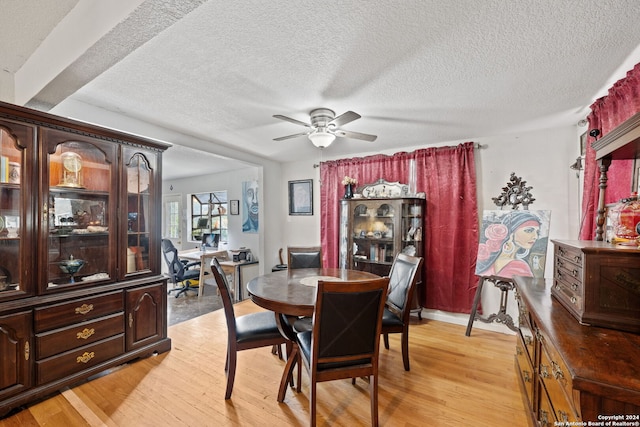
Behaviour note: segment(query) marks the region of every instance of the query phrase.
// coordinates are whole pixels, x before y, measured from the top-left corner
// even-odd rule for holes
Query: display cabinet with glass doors
[[[12,409],[120,364],[145,356],[170,350],[171,342],[167,335],[167,280],[160,271],[161,160],[166,144],[17,106],[0,102],[0,361],[0,417]]]
[[[396,255],[401,252],[413,256],[424,257],[424,221],[426,212],[425,199],[408,197],[401,198],[357,198],[341,200],[339,251],[341,268],[355,269],[369,272],[382,276],[388,275]],[[419,311],[418,294],[425,291],[423,268],[418,273],[418,283],[412,310]]]

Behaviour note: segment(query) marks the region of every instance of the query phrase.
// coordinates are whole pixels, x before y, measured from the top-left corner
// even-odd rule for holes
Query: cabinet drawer
[[[124,314],[121,312],[112,315],[81,323],[64,328],[48,332],[42,333],[36,335],[36,359],[39,360],[81,346],[96,342],[114,335],[124,333]]]
[[[540,357],[539,374],[548,394],[556,419],[563,422],[569,422],[580,421],[580,416],[571,399],[573,387],[571,376],[565,364],[553,347],[543,340]]]
[[[572,313],[579,316],[584,310],[584,300],[581,294],[577,293],[564,282],[558,280],[554,280],[554,285],[552,289],[552,294]]]
[[[45,359],[36,362],[36,373],[38,385],[47,383],[81,371],[90,368],[117,356],[124,353],[125,343],[124,333],[116,336],[85,346]]]
[[[525,348],[526,347],[522,340],[522,336],[519,336],[516,345],[516,356],[518,373],[527,395],[527,402],[531,403],[534,402],[533,397],[535,376],[531,361]]]
[[[37,333],[62,327],[72,325],[79,322],[93,319],[122,311],[124,310],[123,293],[120,291],[112,293],[96,296],[36,309],[34,314],[35,324],[35,332]]]
[[[556,265],[554,273],[554,278],[563,282],[574,292],[580,295],[583,295],[582,268],[575,267],[571,270]]]
[[[555,253],[556,263],[559,259],[562,262],[569,262],[582,267],[583,261],[583,252],[578,248],[566,245],[560,245],[556,244],[555,249]]]

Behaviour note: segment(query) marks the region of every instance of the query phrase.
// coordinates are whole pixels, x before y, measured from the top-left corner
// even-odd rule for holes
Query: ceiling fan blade
[[[304,132],[296,134],[280,137],[272,139],[275,141],[281,141],[294,138],[301,136],[305,136],[309,134],[311,132]]]
[[[358,114],[352,111],[348,111],[335,118],[329,122],[330,126],[332,124],[338,127],[356,120],[362,117]]]
[[[338,129],[333,132],[336,136],[340,137],[344,137],[354,139],[358,139],[367,141],[372,142],[376,140],[378,136],[363,133],[348,131],[340,130]]]
[[[286,116],[280,115],[273,115],[273,117],[279,119],[307,127],[313,127],[309,124]]]

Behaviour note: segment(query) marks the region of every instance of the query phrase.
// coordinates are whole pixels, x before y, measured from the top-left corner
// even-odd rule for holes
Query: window
[[[219,236],[216,240],[222,243],[228,242],[227,203],[227,191],[213,191],[215,192],[200,193],[191,195],[191,221],[190,240],[196,242],[200,242],[204,234],[218,234]]]

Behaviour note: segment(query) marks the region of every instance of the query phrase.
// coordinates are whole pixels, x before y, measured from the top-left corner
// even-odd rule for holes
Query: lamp
[[[329,146],[336,138],[334,134],[328,132],[322,128],[318,128],[316,131],[309,134],[308,137],[316,148],[325,148]]]

